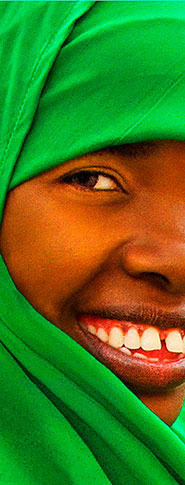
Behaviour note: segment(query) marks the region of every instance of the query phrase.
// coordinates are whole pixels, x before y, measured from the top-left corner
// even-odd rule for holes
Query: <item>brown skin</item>
[[[76,312],[87,309],[86,303],[93,303],[94,308],[111,304],[113,300],[117,306],[131,302],[155,305],[168,311],[178,310],[185,313],[185,141],[156,141],[156,148],[139,152],[137,158],[131,153],[124,153],[107,149],[72,160],[24,183],[10,192],[7,199],[1,231],[1,252],[16,286],[37,311],[85,347],[77,327],[75,318]],[[139,398],[156,414],[170,426],[177,417],[185,397],[185,383],[181,386],[158,394],[136,392]],[[114,177],[116,181],[113,185],[114,190],[95,190],[81,187],[75,183],[57,182],[58,178],[84,169],[101,171],[108,177]]]

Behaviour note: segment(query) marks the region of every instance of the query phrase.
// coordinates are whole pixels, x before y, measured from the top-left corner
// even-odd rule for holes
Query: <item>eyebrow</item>
[[[150,142],[139,142],[127,144],[123,144],[114,146],[110,146],[106,148],[110,153],[115,154],[119,154],[133,158],[137,158],[142,156],[146,156],[156,152],[159,148],[158,144],[157,143],[153,141],[148,141]]]

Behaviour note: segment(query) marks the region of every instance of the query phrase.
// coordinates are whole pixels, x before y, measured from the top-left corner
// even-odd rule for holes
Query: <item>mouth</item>
[[[137,322],[135,316],[133,320],[127,318],[122,320],[114,318],[107,318],[94,314],[84,313],[77,316],[77,322],[83,334],[84,346],[95,358],[101,362],[120,378],[124,383],[134,391],[153,392],[159,392],[171,389],[177,387],[185,382],[185,328],[175,326],[172,318],[168,328],[166,319],[160,327],[153,324],[142,323],[141,321]]]

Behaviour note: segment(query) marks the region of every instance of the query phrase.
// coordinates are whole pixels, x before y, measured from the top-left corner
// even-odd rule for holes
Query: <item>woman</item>
[[[184,336],[185,321],[184,242],[184,87],[185,2],[52,2],[4,2],[1,6],[1,64],[2,68],[1,103],[1,250],[0,272],[1,318],[1,483],[98,484],[148,483],[159,484],[184,483],[185,419],[183,404],[185,395]]]

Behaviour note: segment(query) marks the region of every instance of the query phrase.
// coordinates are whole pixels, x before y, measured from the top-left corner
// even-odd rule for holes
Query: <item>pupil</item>
[[[78,174],[75,174],[73,177],[73,181],[78,184],[83,186],[85,185],[88,187],[93,187],[97,182],[98,178],[98,174],[94,172],[91,172],[83,171]]]

